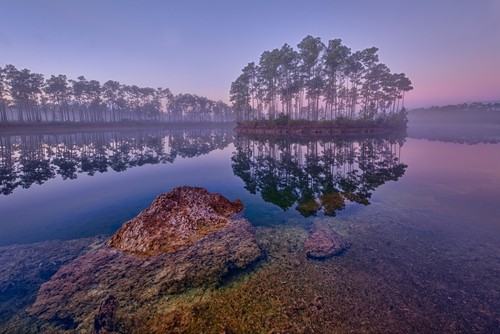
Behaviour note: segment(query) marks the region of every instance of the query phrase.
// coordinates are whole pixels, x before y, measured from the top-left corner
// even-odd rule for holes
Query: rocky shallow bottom
[[[265,258],[248,270],[237,272],[220,284],[193,287],[179,293],[165,294],[155,299],[153,303],[138,303],[136,298],[121,299],[115,316],[116,332],[133,333],[344,333],[352,332],[361,333],[433,333],[487,333],[496,331],[500,324],[498,312],[500,296],[496,282],[500,271],[498,247],[483,240],[452,235],[445,227],[437,232],[432,226],[436,223],[431,216],[417,210],[404,213],[394,210],[382,210],[374,204],[370,212],[335,218],[317,218],[312,221],[326,226],[349,241],[352,246],[340,256],[329,257],[320,261],[307,257],[305,245],[314,224],[303,225],[302,221],[289,221],[286,225],[255,228],[255,239]],[[0,281],[0,289],[5,289],[7,272],[19,274],[10,277],[10,283],[20,278],[20,273],[30,273],[22,284],[32,287],[23,305],[27,306],[35,300],[36,292],[43,280],[48,280],[50,274],[39,274],[38,267],[53,263],[52,271],[78,256],[104,246],[102,239],[87,239],[80,244],[76,241],[45,243],[41,245],[21,246],[32,251],[19,252],[15,246],[0,248],[2,267],[8,262],[8,254],[25,254],[29,260],[17,263],[31,263],[35,253],[41,266],[10,266]],[[96,318],[91,317],[77,329],[67,329],[29,314],[19,307],[2,318],[0,331],[7,333],[56,333],[91,332]],[[412,223],[416,213],[427,222],[417,225]],[[43,251],[45,246],[57,250],[52,252]]]

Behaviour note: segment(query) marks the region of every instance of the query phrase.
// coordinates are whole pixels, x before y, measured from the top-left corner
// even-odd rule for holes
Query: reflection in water
[[[432,124],[426,123],[411,122],[407,131],[409,138],[422,139],[426,139],[432,141],[448,142],[473,145],[482,143],[491,144],[500,143],[500,123],[482,124],[472,123],[456,125],[454,124],[437,123]]]
[[[279,141],[267,140],[255,140],[240,136],[236,143],[236,150],[232,157],[233,172],[244,181],[246,189],[253,194],[259,192],[265,201],[273,203],[285,211],[296,204],[296,209],[305,217],[314,215],[321,210],[328,216],[335,216],[336,212],[345,208],[347,201],[368,205],[372,192],[378,187],[388,181],[397,180],[403,175],[407,166],[399,161],[400,149],[404,142],[404,138],[390,139],[373,138],[358,140],[340,140],[294,142],[286,140]]]
[[[119,302],[118,325],[137,324],[158,328],[158,332],[198,332],[201,327],[206,332],[298,332],[332,333],[341,332],[402,332],[437,333],[441,332],[498,333],[498,286],[499,250],[498,203],[500,185],[498,145],[462,145],[410,139],[404,143],[404,162],[412,167],[407,169],[399,158],[403,139],[284,141],[238,138],[235,147],[229,145],[222,151],[183,161],[180,157],[201,154],[230,143],[232,132],[204,130],[197,132],[140,132],[53,136],[1,137],[2,167],[9,158],[16,163],[14,179],[19,180],[24,166],[20,162],[21,156],[42,155],[57,178],[62,179],[59,167],[53,163],[58,150],[67,154],[58,153],[61,159],[72,157],[77,163],[72,174],[80,179],[73,182],[48,182],[47,187],[34,187],[0,199],[0,296],[0,332],[38,333],[41,329],[50,332],[52,324],[28,316],[25,310],[33,304],[39,289],[60,267],[104,241],[100,238],[48,242],[55,238],[70,239],[113,233],[124,222],[148,206],[157,194],[183,184],[205,186],[232,199],[240,198],[255,218],[256,240],[266,255],[249,275],[244,274],[222,288],[197,289],[167,298],[160,292],[158,302]],[[309,197],[312,207],[340,217],[314,219],[342,235],[353,246],[341,257],[324,261],[311,261],[303,251],[310,219],[300,219],[293,208]],[[145,165],[122,173],[108,173],[87,177],[81,162],[83,151],[91,162],[103,153],[105,170],[112,171],[121,166]],[[367,203],[377,187],[388,180],[400,178],[404,173],[404,181],[383,187],[375,196],[379,202],[368,210],[346,210],[341,216],[334,206],[356,200]],[[258,195],[292,212],[283,213],[279,207],[263,202]],[[20,149],[22,145],[37,147],[43,154]],[[166,162],[175,159],[172,164],[150,166],[147,161]],[[97,309],[84,320],[92,325]],[[137,291],[131,291],[129,301],[136,296],[144,301]],[[36,241],[45,241],[31,245],[12,245]],[[53,332],[64,331],[58,326]]]
[[[92,175],[110,170],[120,172],[132,167],[149,164],[172,163],[178,157],[193,157],[206,154],[216,149],[222,149],[234,140],[232,131],[223,129],[193,129],[188,131],[182,130],[176,130],[170,131],[162,130],[143,132],[103,132],[41,135],[0,136],[0,192],[5,195],[11,194],[17,187],[28,188],[33,184],[40,184],[59,175],[63,179],[74,179],[81,173]]]

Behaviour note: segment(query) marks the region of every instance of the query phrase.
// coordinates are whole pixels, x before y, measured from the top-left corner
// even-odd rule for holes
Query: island
[[[360,119],[338,118],[334,120],[313,121],[305,120],[294,120],[287,116],[282,114],[277,119],[269,120],[259,120],[238,122],[234,130],[237,134],[248,135],[275,135],[298,136],[304,135],[309,137],[314,136],[340,136],[385,135],[405,131],[408,122],[405,109],[402,109],[400,112],[392,114],[386,117],[380,117],[374,120]]]
[[[243,68],[242,72],[231,85],[230,97],[237,121],[236,132],[246,134],[316,134],[358,134],[385,133],[406,128],[406,110],[404,106],[404,93],[413,89],[410,79],[403,73],[392,73],[388,66],[379,61],[378,48],[373,47],[353,52],[338,39],[333,39],[324,44],[319,37],[306,36],[297,46],[298,50],[285,43],[281,48],[262,52],[258,64],[252,62]]]

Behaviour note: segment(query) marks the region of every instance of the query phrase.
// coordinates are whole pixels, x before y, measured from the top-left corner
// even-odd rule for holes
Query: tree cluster
[[[253,61],[244,67],[241,74],[231,85],[230,98],[238,120],[242,121],[267,118],[274,119],[281,113],[293,119],[305,119],[314,121],[341,118],[354,118],[373,119],[404,110],[404,93],[412,90],[411,81],[402,73],[392,73],[386,65],[380,62],[375,47],[353,52],[338,39],[331,40],[325,45],[319,37],[306,36],[297,46],[297,51],[285,43],[281,48],[263,52],[257,65]]]
[[[232,109],[222,101],[215,101],[192,94],[185,94],[173,95],[168,88],[139,87],[135,85],[125,85],[113,80],[109,80],[102,84],[96,80],[87,80],[83,75],[73,80],[62,74],[45,79],[42,74],[34,73],[27,69],[19,70],[13,65],[7,65],[0,69],[0,123],[13,122],[25,123],[58,122],[110,123],[127,121],[182,122],[223,122],[234,121]]]

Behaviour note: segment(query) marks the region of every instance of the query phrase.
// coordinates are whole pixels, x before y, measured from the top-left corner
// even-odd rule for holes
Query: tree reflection
[[[151,164],[173,163],[177,157],[194,157],[208,153],[216,149],[222,149],[234,140],[232,131],[225,129],[193,129],[189,130],[167,130],[128,132],[95,132],[49,135],[0,136],[0,192],[5,195],[10,195],[17,187],[28,188],[34,184],[41,184],[52,178],[59,176],[64,180],[76,179],[80,173],[92,175],[109,171],[121,172],[133,167]]]
[[[391,180],[396,181],[403,175],[407,166],[399,161],[399,154],[404,138],[373,138],[358,140],[335,140],[299,141],[264,139],[252,139],[245,137],[238,137],[232,159],[233,173],[244,181],[246,189],[253,194],[259,192],[263,199],[278,206],[285,211],[293,207],[305,217],[315,215],[320,211],[329,216],[335,216],[336,212],[345,208],[348,201],[368,205],[372,192],[381,185]]]

